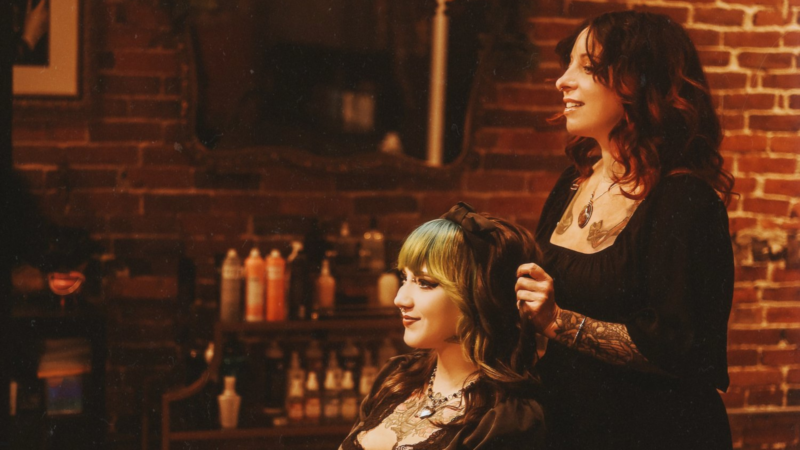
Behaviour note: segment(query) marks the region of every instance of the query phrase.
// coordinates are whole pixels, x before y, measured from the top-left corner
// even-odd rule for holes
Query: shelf
[[[355,319],[329,319],[298,321],[266,322],[221,322],[217,324],[219,331],[226,333],[275,333],[298,332],[329,331],[350,331],[391,330],[402,331],[402,324],[397,314],[393,314],[391,318]]]
[[[195,441],[218,440],[229,440],[259,438],[279,438],[300,436],[303,437],[323,437],[327,436],[344,438],[351,429],[351,425],[306,425],[302,426],[293,426],[262,428],[223,429],[195,431],[174,432],[170,433],[169,441]]]

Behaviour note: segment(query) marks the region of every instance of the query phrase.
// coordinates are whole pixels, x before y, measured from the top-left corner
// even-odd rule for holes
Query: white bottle
[[[238,421],[239,410],[241,402],[241,398],[235,391],[236,378],[231,376],[226,376],[224,379],[225,388],[223,393],[218,397],[220,424],[223,429],[231,429],[237,427]]]
[[[399,278],[392,272],[384,272],[378,279],[377,285],[378,299],[378,307],[395,308],[394,301],[397,295],[399,288]]]
[[[242,263],[234,249],[229,249],[226,257],[222,265],[221,272],[220,297],[220,320],[224,322],[236,322],[241,321],[241,281]]]
[[[340,394],[341,410],[341,419],[348,421],[354,421],[358,413],[358,407],[357,396],[354,387],[353,373],[349,370],[345,370],[342,381]]]

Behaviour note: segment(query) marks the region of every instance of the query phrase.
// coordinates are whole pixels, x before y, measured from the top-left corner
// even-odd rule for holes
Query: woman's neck
[[[445,347],[436,351],[437,357],[437,366],[433,389],[434,392],[438,392],[446,396],[463,388],[477,371],[477,366],[464,356],[460,345],[454,344],[445,346]]]

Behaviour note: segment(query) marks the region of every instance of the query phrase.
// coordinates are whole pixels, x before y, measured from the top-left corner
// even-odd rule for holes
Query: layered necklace
[[[463,393],[475,383],[475,380],[471,381],[461,389],[454,393],[444,397],[436,398],[433,392],[433,388],[437,367],[435,366],[432,372],[428,385],[426,396],[427,396],[426,405],[421,408],[416,415],[419,419],[425,419],[432,416],[444,405],[451,400],[463,397]]]
[[[581,229],[585,227],[589,222],[592,216],[593,212],[593,205],[594,201],[599,200],[602,196],[606,194],[614,187],[619,183],[614,181],[608,188],[607,190],[595,198],[596,191],[599,184],[595,188],[591,194],[590,198],[588,202],[583,209],[578,217],[578,225]]]

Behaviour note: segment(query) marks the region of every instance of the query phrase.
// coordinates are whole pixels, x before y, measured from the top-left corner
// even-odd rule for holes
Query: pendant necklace
[[[608,189],[597,197],[597,199],[594,198],[597,189],[597,185],[594,190],[591,194],[589,201],[583,209],[578,218],[578,224],[581,229],[585,227],[589,222],[592,216],[593,212],[593,202],[609,192],[612,188],[618,184],[618,182],[615,182],[610,185]]]
[[[437,368],[435,366],[430,378],[426,395],[427,397],[427,404],[420,409],[416,416],[421,419],[425,419],[434,415],[440,407],[444,405],[449,401],[463,396],[464,391],[470,388],[475,382],[474,380],[469,383],[457,392],[441,398],[435,398],[434,396],[432,387],[434,382]]]

